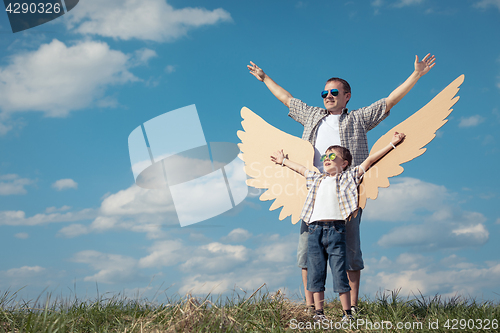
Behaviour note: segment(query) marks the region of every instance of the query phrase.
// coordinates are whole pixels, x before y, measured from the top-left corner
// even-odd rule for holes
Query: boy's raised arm
[[[280,86],[274,81],[266,74],[265,74],[263,70],[250,60],[250,65],[246,65],[252,75],[256,77],[260,81],[265,83],[267,87],[273,94],[277,98],[284,104],[288,107],[290,106],[290,100],[294,97],[290,93]]]
[[[367,171],[370,167],[382,157],[390,151],[390,150],[395,149],[395,146],[401,142],[405,137],[405,133],[401,133],[395,132],[391,141],[389,144],[380,150],[371,155],[361,163],[360,167],[358,170],[358,176],[361,176],[364,172],[363,170]]]
[[[281,151],[277,151],[271,155],[271,160],[277,164],[279,164],[283,166],[286,166],[292,170],[304,176],[305,178],[305,174],[307,170],[307,168],[306,167],[302,165],[289,160],[284,153],[283,150],[279,150]]]

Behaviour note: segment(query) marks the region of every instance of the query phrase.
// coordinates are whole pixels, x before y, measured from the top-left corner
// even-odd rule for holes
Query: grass
[[[498,332],[498,321],[500,317],[500,305],[490,302],[477,302],[473,299],[465,299],[457,296],[449,299],[444,299],[439,296],[429,298],[421,295],[411,298],[400,297],[398,291],[381,294],[374,301],[362,300],[359,305],[361,313],[351,325],[344,324],[344,330],[340,329],[341,311],[340,303],[336,300],[330,300],[325,305],[325,315],[332,321],[315,324],[311,323],[311,316],[304,312],[304,305],[289,299],[279,291],[272,293],[263,290],[264,285],[247,298],[236,294],[231,298],[212,300],[210,295],[203,298],[196,298],[189,295],[174,301],[169,300],[167,304],[154,304],[150,302],[133,300],[118,296],[102,297],[94,301],[72,301],[52,300],[49,293],[43,303],[39,299],[27,302],[17,300],[16,293],[5,292],[0,295],[0,332],[138,332],[142,333],[159,332],[321,332],[326,328],[336,331],[357,332]]]

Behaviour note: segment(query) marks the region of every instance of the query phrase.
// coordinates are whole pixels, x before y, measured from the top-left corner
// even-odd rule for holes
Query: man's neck
[[[334,111],[329,111],[329,114],[332,115],[338,115],[342,114],[342,110],[338,111],[339,110],[332,110]]]

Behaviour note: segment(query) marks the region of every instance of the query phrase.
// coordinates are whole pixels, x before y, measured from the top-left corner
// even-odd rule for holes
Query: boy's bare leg
[[[344,311],[352,309],[351,308],[351,304],[350,300],[351,298],[349,290],[348,292],[343,293],[339,293],[339,297],[341,302],[342,307]]]
[[[350,305],[353,306],[357,306],[359,290],[360,282],[360,276],[361,272],[360,270],[354,271],[348,270],[347,273],[349,281],[349,284],[351,288],[350,297]]]
[[[314,292],[312,293],[314,301],[315,309],[316,310],[323,310],[324,302],[324,291],[320,292]]]
[[[309,306],[314,305],[313,293],[307,290],[307,270],[306,268],[302,268],[302,278],[304,286],[304,292],[306,300],[306,306]]]

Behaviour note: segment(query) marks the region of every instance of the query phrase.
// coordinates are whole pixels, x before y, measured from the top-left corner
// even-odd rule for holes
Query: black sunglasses
[[[321,95],[323,99],[327,97],[329,92],[330,92],[332,96],[338,96],[339,92],[338,89],[331,89],[330,91],[326,90],[322,91]]]

